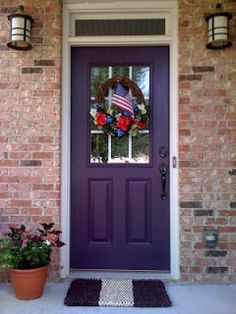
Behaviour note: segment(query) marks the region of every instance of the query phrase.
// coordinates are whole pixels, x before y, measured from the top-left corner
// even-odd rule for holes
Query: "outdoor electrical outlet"
[[[218,234],[219,234],[218,230],[204,230],[203,233],[203,240],[204,244],[210,247],[216,247],[218,243]]]

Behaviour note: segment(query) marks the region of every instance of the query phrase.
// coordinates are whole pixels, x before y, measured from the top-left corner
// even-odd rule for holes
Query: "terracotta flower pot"
[[[28,300],[38,298],[42,296],[44,288],[45,283],[47,278],[47,273],[48,267],[46,264],[46,266],[28,270],[14,269],[11,270],[11,280],[13,288],[14,289],[16,298],[19,299]]]

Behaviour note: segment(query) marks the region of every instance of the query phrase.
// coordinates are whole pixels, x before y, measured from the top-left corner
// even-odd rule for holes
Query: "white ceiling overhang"
[[[97,3],[101,2],[104,3],[112,3],[127,2],[127,0],[118,0],[120,1],[114,0],[116,1],[110,0],[78,0],[61,0],[61,3],[64,4],[80,4]],[[129,0],[129,2],[135,2],[133,3],[141,2],[145,2],[145,0]],[[165,0],[165,2],[178,2],[178,0]],[[161,2],[164,0],[154,0],[154,2]]]

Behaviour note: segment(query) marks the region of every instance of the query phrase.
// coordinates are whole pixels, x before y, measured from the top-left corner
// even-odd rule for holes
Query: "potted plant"
[[[5,269],[10,267],[11,280],[15,294],[18,299],[31,299],[38,298],[42,295],[47,276],[48,265],[51,259],[51,254],[54,248],[55,249],[60,247],[65,244],[60,240],[60,235],[61,231],[55,229],[53,223],[48,224],[40,224],[40,227],[35,230],[27,230],[24,225],[17,227],[10,227],[10,231],[5,238],[0,239],[0,268]]]

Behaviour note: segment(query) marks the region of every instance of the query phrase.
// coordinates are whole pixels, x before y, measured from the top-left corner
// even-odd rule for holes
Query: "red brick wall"
[[[0,0],[0,7],[0,229],[3,233],[10,224],[20,224],[35,225],[39,222],[48,222],[52,221],[59,225],[60,205],[60,119],[61,101],[60,97],[61,89],[61,43],[62,33],[60,0],[24,0],[18,1],[14,0]],[[32,33],[32,43],[33,49],[29,51],[19,51],[10,49],[6,47],[9,31],[7,16],[11,13],[15,12],[19,4],[23,4],[26,12],[34,18]]]
[[[207,41],[207,24],[203,17],[206,13],[215,12],[216,1],[210,0],[179,0],[179,146],[180,168],[180,208],[181,250],[181,266],[182,280],[221,281],[231,282],[236,280],[236,179],[236,62],[236,1],[228,0],[221,1],[225,10],[234,14],[234,18],[230,22],[231,38],[234,47],[218,51],[205,49],[205,45]],[[202,233],[204,229],[217,229],[219,233],[219,244],[216,248],[210,249],[204,246],[202,242]]]
[[[223,0],[224,8],[234,13],[234,18],[231,22],[231,30],[233,47],[224,50],[214,51],[205,49],[207,38],[207,26],[203,16],[214,10],[216,2],[212,0],[179,0],[179,125],[180,191],[181,266],[182,280],[217,281],[235,281],[236,261],[236,163],[235,159],[236,121],[236,5],[235,0]],[[8,29],[7,15],[15,11],[19,3],[15,0],[1,0],[0,5],[0,227],[2,232],[6,230],[9,224],[21,224],[33,225],[42,221],[59,223],[60,211],[60,155],[61,65],[61,8],[58,0],[21,0],[20,4],[25,5],[25,11],[33,16],[35,20],[33,27],[32,50],[27,52],[14,51],[6,48]],[[213,250],[202,245],[202,233],[204,229],[217,229],[219,233],[219,245]],[[57,272],[58,263],[56,258],[52,268]],[[50,272],[55,279],[55,272]]]

